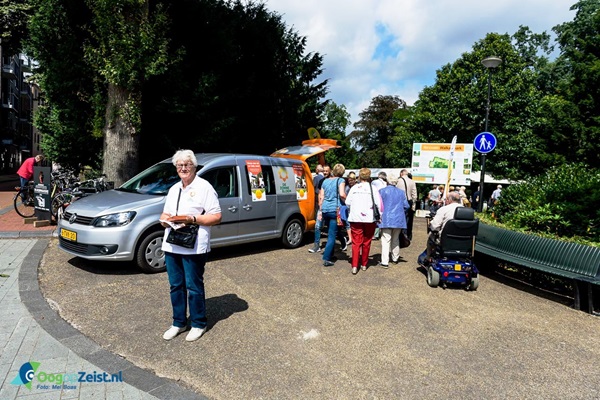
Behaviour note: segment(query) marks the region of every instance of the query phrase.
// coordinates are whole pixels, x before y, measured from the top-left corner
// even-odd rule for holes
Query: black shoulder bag
[[[194,224],[192,225],[186,225],[178,229],[171,228],[171,229],[167,237],[166,242],[172,244],[187,248],[194,248],[196,243],[198,232],[198,225]],[[180,198],[182,189],[180,190],[177,202],[176,214],[177,216]]]
[[[372,185],[369,181],[368,183],[370,187],[372,200],[373,206],[373,210],[374,222],[379,222],[381,219],[381,215],[378,207],[375,203],[373,193]]]
[[[410,246],[411,242],[409,238],[408,239],[407,231],[406,229],[402,229],[400,235],[400,248],[405,248]],[[412,200],[408,200],[409,208],[409,209],[405,211],[405,216],[408,221],[409,215],[409,213],[412,209],[412,204],[413,204]],[[407,199],[408,199],[408,195],[407,184],[404,178],[403,177],[399,178],[402,179],[404,183],[405,187],[405,194]]]

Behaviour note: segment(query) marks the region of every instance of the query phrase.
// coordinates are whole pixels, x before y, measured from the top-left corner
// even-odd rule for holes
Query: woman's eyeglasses
[[[182,168],[187,168],[189,169],[193,167],[193,164],[191,163],[186,163],[184,164],[176,164],[176,168],[179,170],[184,169]]]

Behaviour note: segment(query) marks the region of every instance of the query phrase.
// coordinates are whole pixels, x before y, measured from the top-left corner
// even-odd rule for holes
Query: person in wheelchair
[[[429,234],[427,244],[425,263],[430,263],[433,255],[435,255],[437,249],[440,244],[440,233],[448,221],[454,218],[456,208],[463,207],[459,192],[452,191],[448,193],[448,204],[438,209],[433,218],[430,222],[428,228]]]

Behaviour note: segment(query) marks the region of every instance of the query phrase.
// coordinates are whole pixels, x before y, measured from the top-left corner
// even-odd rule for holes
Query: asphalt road
[[[40,267],[40,283],[44,296],[70,323],[101,346],[158,375],[171,378],[212,399],[600,399],[600,319],[570,307],[570,299],[548,294],[489,271],[481,277],[480,287],[476,292],[428,287],[424,273],[417,268],[416,259],[425,245],[425,220],[416,219],[413,245],[402,252],[404,261],[386,270],[375,266],[380,254],[380,242],[374,242],[372,267],[353,276],[346,255],[338,250],[335,267],[324,268],[319,255],[307,253],[310,243],[296,250],[285,250],[273,242],[214,250],[205,275],[209,329],[198,342],[187,343],[184,334],[167,343],[161,336],[171,323],[167,274],[144,275],[129,263],[90,262],[59,251],[53,238]]]

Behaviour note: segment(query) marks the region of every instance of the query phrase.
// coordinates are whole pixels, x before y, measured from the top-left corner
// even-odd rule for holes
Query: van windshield
[[[169,189],[176,183],[180,181],[180,179],[173,164],[169,162],[167,163],[159,163],[143,171],[122,185],[116,190],[143,194],[160,195],[166,195]],[[198,166],[197,170],[201,170],[201,166]]]

